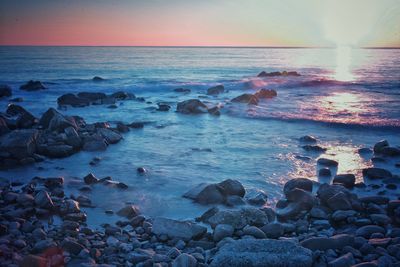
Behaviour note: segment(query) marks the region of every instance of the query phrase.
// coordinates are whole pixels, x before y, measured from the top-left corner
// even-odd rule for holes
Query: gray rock
[[[225,195],[236,195],[242,197],[245,195],[245,190],[243,186],[239,181],[230,179],[228,179],[219,183],[218,185],[222,188]]]
[[[154,219],[152,227],[152,232],[157,235],[166,235],[170,238],[178,238],[187,241],[198,238],[202,236],[207,232],[207,228],[188,221],[180,221],[164,218],[159,217]]]
[[[376,153],[381,153],[383,149],[384,148],[389,146],[389,144],[387,140],[382,140],[380,141],[374,145],[373,150]]]
[[[75,148],[80,148],[82,144],[82,141],[79,135],[76,130],[72,127],[68,127],[64,129],[64,131],[66,135],[66,144],[71,146]]]
[[[26,255],[22,260],[19,266],[22,267],[38,267],[47,266],[47,259],[43,257],[29,254],[30,255]]]
[[[347,219],[349,217],[354,216],[358,213],[356,211],[352,210],[338,210],[334,212],[331,217],[332,219],[333,220],[339,222],[337,221],[342,221]]]
[[[346,246],[352,246],[354,243],[354,236],[346,234],[340,234],[330,237],[312,237],[302,241],[300,245],[304,247],[314,251],[318,250],[339,249],[341,249]]]
[[[392,177],[392,173],[390,171],[380,168],[367,168],[362,170],[363,176],[372,179],[379,179],[390,178]]]
[[[245,103],[249,105],[258,105],[259,100],[258,97],[252,94],[243,94],[241,95],[236,97],[231,100],[231,102]]]
[[[39,149],[38,153],[45,156],[52,158],[60,158],[67,157],[75,153],[75,151],[73,147],[68,145],[63,145],[59,144],[61,145],[50,145],[40,146]]]
[[[337,161],[325,158],[320,158],[317,160],[317,164],[318,164],[330,167],[336,167],[338,166],[338,162]]]
[[[31,80],[26,83],[20,86],[21,91],[22,90],[29,91],[35,91],[45,89],[47,88],[41,83],[43,82]]]
[[[273,222],[268,224],[267,224],[260,229],[265,233],[267,238],[271,238],[276,239],[284,235],[284,227],[281,223],[277,222]]]
[[[218,85],[207,89],[207,95],[217,95],[222,93],[226,90],[224,90],[224,86],[222,85]]]
[[[226,237],[230,237],[232,236],[234,232],[234,228],[230,225],[226,224],[220,224],[215,227],[213,235],[213,240],[216,242],[218,242]]]
[[[350,267],[354,265],[355,264],[355,260],[352,253],[349,252],[338,258],[328,263],[328,267]]]
[[[268,218],[266,214],[257,208],[247,207],[248,208],[243,208],[239,210],[227,210],[219,211],[211,216],[204,221],[210,224],[214,228],[219,224],[228,224],[237,229],[241,229],[247,225],[262,226],[268,223]]]
[[[206,113],[208,112],[208,108],[207,107],[204,103],[197,99],[190,99],[182,102],[178,102],[177,107],[177,112],[185,114],[195,114]]]
[[[208,204],[220,204],[225,202],[225,197],[222,191],[222,188],[217,184],[210,184],[202,183],[189,191],[183,195],[183,197],[191,199],[201,204],[207,205]]]
[[[284,194],[286,195],[291,191],[296,188],[306,190],[304,191],[312,192],[313,186],[313,182],[310,180],[306,178],[294,178],[296,179],[292,179],[285,183],[283,190]]]
[[[39,207],[47,209],[52,209],[54,206],[53,202],[49,195],[46,191],[42,190],[36,194],[34,198],[35,204]]]
[[[273,98],[277,96],[277,92],[273,89],[267,89],[263,88],[259,90],[254,94],[257,98],[262,99],[269,99]]]
[[[133,218],[139,215],[139,208],[136,206],[132,205],[128,205],[116,212],[117,215],[125,217],[129,219]]]
[[[17,159],[21,159],[33,156],[36,150],[36,140],[38,135],[38,131],[34,129],[24,129],[22,130],[15,130],[4,135],[0,136],[0,151],[9,153],[13,157]]]
[[[87,174],[89,175],[86,175],[83,179],[86,184],[94,184],[99,182],[99,179],[95,177],[95,175],[91,173]]]
[[[299,267],[303,267],[312,266],[312,254],[310,250],[299,246],[289,241],[285,241],[269,239],[260,240],[246,239],[233,241],[222,246],[220,250],[217,252],[210,265],[212,267],[240,267],[244,266],[263,267],[273,266],[276,267],[284,267],[288,266]]]
[[[181,253],[172,263],[172,267],[195,267],[197,266],[197,262],[196,258],[191,255],[186,253]]]
[[[102,151],[106,150],[107,146],[107,144],[104,139],[100,138],[101,139],[93,139],[89,141],[85,142],[82,149],[85,151]]]
[[[4,97],[8,97],[12,96],[12,90],[10,86],[3,84],[1,84],[0,87],[0,98]]]
[[[122,138],[122,136],[118,133],[110,129],[105,128],[101,128],[96,131],[105,139],[108,144],[114,144],[119,142]]]
[[[64,250],[72,254],[77,255],[81,252],[82,249],[84,249],[84,246],[74,241],[70,240],[64,240],[61,245]]]
[[[351,174],[339,174],[334,177],[333,182],[335,184],[341,184],[347,188],[353,188],[355,184],[355,175]]]
[[[247,226],[243,228],[243,234],[246,235],[252,236],[258,239],[262,239],[266,238],[266,234],[261,230],[258,227],[254,226]]]
[[[380,233],[385,234],[385,229],[382,227],[374,225],[367,225],[362,227],[361,227],[356,230],[355,235],[357,236],[361,236],[365,238],[369,238],[372,234],[376,233]]]

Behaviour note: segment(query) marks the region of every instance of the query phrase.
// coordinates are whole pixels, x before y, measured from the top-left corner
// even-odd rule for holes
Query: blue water
[[[102,105],[82,108],[70,108],[62,113],[83,116],[88,122],[103,121],[116,122],[150,121],[145,128],[124,134],[124,140],[100,153],[81,152],[68,158],[51,160],[31,166],[0,172],[0,176],[24,181],[36,176],[65,176],[70,192],[76,194],[77,181],[90,171],[99,177],[110,176],[129,185],[130,189],[126,191],[113,190],[98,186],[89,196],[98,208],[87,211],[96,215],[88,218],[94,223],[104,220],[104,209],[117,209],[127,202],[138,204],[144,214],[152,216],[159,215],[175,218],[192,218],[201,214],[207,207],[194,204],[180,196],[199,182],[217,182],[229,178],[240,180],[249,192],[263,189],[268,195],[271,206],[281,195],[282,183],[294,177],[308,177],[318,182],[316,160],[321,156],[339,160],[338,173],[350,172],[357,175],[358,180],[362,181],[361,168],[373,165],[369,158],[360,157],[356,150],[361,147],[370,147],[379,140],[386,139],[393,145],[400,145],[400,49],[353,49],[345,61],[339,50],[331,49],[209,48],[86,47],[0,47],[0,84],[9,84],[13,89],[13,97],[24,97],[22,105],[38,117],[50,107],[56,107],[56,98],[67,92],[92,91],[113,92],[121,89],[143,97],[149,102],[123,101],[117,109],[111,110]],[[216,97],[201,98],[209,105],[219,104],[224,106],[221,117],[205,115],[191,116],[174,113],[177,101],[203,96],[207,88],[217,84],[224,84],[228,92]],[[253,92],[260,88],[276,89],[279,96],[253,107],[229,103],[229,99],[244,92]],[[301,149],[298,138],[307,134],[315,135],[321,144],[329,148],[324,155],[311,154]],[[49,89],[39,92],[24,92],[17,88],[29,79],[42,80]],[[264,71],[298,71],[301,77],[257,78],[257,73]],[[158,112],[151,109],[160,101],[172,103],[171,112]],[[399,159],[393,159],[380,165],[400,175],[400,169],[393,166]],[[173,92],[176,87],[192,88],[192,93],[186,95]],[[88,164],[93,156],[100,156],[103,160],[95,167]],[[150,171],[144,176],[136,174],[137,166],[144,166]],[[92,76],[101,76],[107,80],[97,83],[91,81]],[[9,102],[2,98],[0,107],[3,111]],[[308,156],[311,160],[301,160],[297,156]],[[387,192],[395,197],[399,192]],[[111,221],[116,217],[105,217]]]

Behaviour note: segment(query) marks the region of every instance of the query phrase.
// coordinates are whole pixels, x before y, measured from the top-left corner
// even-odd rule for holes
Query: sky
[[[400,0],[225,0],[108,0],[0,0],[0,45],[40,45],[159,46],[263,46],[304,47],[346,46],[369,47],[400,47]]]

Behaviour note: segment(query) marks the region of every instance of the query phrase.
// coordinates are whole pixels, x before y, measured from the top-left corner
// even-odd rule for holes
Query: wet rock
[[[354,236],[346,234],[340,234],[330,237],[312,237],[302,241],[300,245],[304,247],[314,251],[318,250],[339,249],[341,249],[346,246],[352,246],[354,243]]]
[[[303,149],[307,151],[318,153],[322,153],[327,151],[327,149],[322,147],[318,145],[306,145],[302,146]]]
[[[246,103],[250,105],[258,105],[258,99],[255,95],[251,94],[243,94],[241,95],[236,97],[231,100],[231,102]]]
[[[33,126],[37,121],[35,117],[29,112],[21,106],[14,104],[9,104],[6,111],[6,114],[16,117],[15,127],[18,128],[29,128]]]
[[[82,148],[85,151],[102,151],[106,150],[107,146],[107,144],[103,138],[94,138],[96,139],[92,139],[85,142]]]
[[[374,145],[373,149],[374,153],[381,153],[383,149],[384,148],[389,146],[389,144],[387,140],[382,140],[380,141]]]
[[[84,249],[84,246],[74,241],[70,240],[64,240],[61,245],[64,250],[72,254],[77,255],[81,252],[82,249]]]
[[[261,240],[244,239],[230,242],[222,246],[213,259],[210,266],[214,267],[218,266],[219,267],[259,266],[286,266],[303,267],[312,266],[312,254],[310,250],[299,246],[289,241],[276,240],[270,239]]]
[[[36,140],[38,135],[38,131],[34,129],[25,129],[21,130],[15,130],[0,137],[0,151],[9,153],[12,157],[17,159],[21,159],[33,156],[36,150]]]
[[[347,219],[349,217],[355,216],[357,213],[356,211],[352,210],[338,210],[334,212],[331,217],[333,221],[343,221]]]
[[[170,110],[171,106],[167,104],[163,103],[159,103],[157,104],[158,106],[157,110],[159,111],[163,111],[165,112]]]
[[[195,267],[197,266],[197,262],[196,258],[191,255],[186,253],[181,253],[172,263],[172,267]]]
[[[216,226],[213,233],[213,240],[216,242],[218,242],[226,237],[230,237],[232,236],[234,232],[234,228],[230,225],[226,224],[220,224]]]
[[[247,226],[243,228],[243,234],[246,235],[253,236],[253,237],[258,239],[262,239],[266,238],[266,234],[261,230],[258,227],[254,226]]]
[[[125,217],[129,219],[134,217],[138,215],[139,215],[139,210],[137,206],[132,205],[128,205],[118,211],[116,214],[120,216]]]
[[[223,85],[218,85],[207,89],[207,95],[217,95],[223,93],[224,93],[225,89]]]
[[[21,91],[22,90],[29,91],[35,91],[45,89],[47,88],[41,83],[43,82],[31,80],[26,83],[20,86]]]
[[[97,130],[97,132],[105,139],[108,144],[114,144],[119,142],[122,138],[122,136],[118,133],[110,129],[104,128],[102,128]]]
[[[306,135],[299,138],[300,143],[301,142],[308,143],[316,143],[317,141],[317,139],[313,136],[310,135]]]
[[[71,146],[75,149],[80,148],[82,144],[82,140],[76,130],[72,127],[68,127],[64,129],[64,133],[66,134],[66,138],[65,142],[66,144]]]
[[[189,93],[192,91],[190,89],[186,88],[178,88],[174,89],[174,92],[185,93]]]
[[[373,153],[373,150],[367,147],[362,148],[358,149],[358,152],[360,155],[364,155]]]
[[[388,157],[393,157],[400,156],[400,148],[394,147],[386,147],[382,148],[381,154]]]
[[[289,193],[289,192],[297,188],[297,189],[301,189],[310,192],[312,192],[313,186],[313,182],[310,180],[306,178],[294,178],[285,183],[283,190],[283,191],[286,197]]]
[[[222,189],[225,195],[236,195],[242,197],[245,195],[245,190],[243,186],[239,181],[230,179],[228,179],[221,182],[218,184]]]
[[[91,185],[89,184],[94,184],[99,182],[99,179],[95,177],[92,173],[88,173],[90,174],[86,175],[83,179],[85,183]]]
[[[362,197],[358,199],[363,203],[367,204],[371,203],[379,205],[384,205],[388,203],[389,202],[389,198],[382,196],[365,196],[367,197]]]
[[[111,98],[118,100],[125,100],[130,99],[134,99],[137,97],[134,94],[125,92],[123,91],[118,91],[110,95]]]
[[[42,190],[36,194],[34,198],[35,204],[39,207],[47,209],[52,209],[54,206],[53,202],[49,195],[46,191]]]
[[[12,96],[12,90],[10,86],[2,84],[1,86],[0,84],[0,98],[4,97],[8,97]]]
[[[190,99],[182,102],[178,102],[177,107],[177,112],[185,114],[195,114],[206,113],[208,112],[208,108],[207,107],[204,103],[197,99]]]
[[[77,213],[80,212],[79,204],[78,202],[71,199],[67,199],[61,204],[60,209],[60,213],[65,214],[73,213]]]
[[[43,257],[35,255],[30,254],[25,256],[20,264],[21,267],[38,267],[47,266],[47,259]]]
[[[289,76],[300,76],[300,74],[299,73],[295,71],[291,71],[287,72],[288,71],[278,72],[269,72],[262,71],[256,76],[259,77],[272,77]]]
[[[339,174],[334,177],[333,182],[335,184],[341,184],[347,188],[353,188],[355,184],[355,175],[351,174]]]
[[[265,88],[258,90],[254,95],[259,99],[269,99],[273,98],[277,96],[277,92],[275,90],[271,89],[263,89]]]
[[[326,205],[330,208],[334,210],[342,210],[351,209],[352,205],[351,203],[356,199],[356,196],[351,194],[347,189],[340,185],[334,185],[322,184],[319,188],[317,192],[318,199],[319,197],[321,201],[321,202]]]
[[[56,99],[59,106],[67,106],[69,105],[73,107],[82,107],[87,106],[90,104],[90,100],[85,98],[81,98],[73,94],[69,93],[63,95]]]
[[[208,108],[208,113],[214,116],[219,116],[221,115],[220,108],[218,106],[214,106],[216,107],[213,107],[209,109]]]
[[[323,168],[318,171],[318,176],[323,177],[331,177],[332,174],[329,168]]]
[[[268,196],[267,195],[265,192],[262,191],[257,193],[253,196],[248,196],[246,195],[248,203],[252,205],[259,206],[261,206],[267,203]]]
[[[4,120],[1,116],[0,118],[0,136],[5,134],[9,132],[10,132],[10,130],[6,122],[6,120]]]
[[[67,157],[75,153],[75,151],[73,147],[68,145],[45,145],[39,147],[39,154],[52,158],[60,158]]]
[[[166,235],[170,238],[177,238],[186,241],[199,238],[203,236],[207,232],[207,228],[188,221],[180,221],[164,218],[158,217],[153,220],[152,228],[152,232],[157,235]]]
[[[96,82],[100,81],[104,81],[106,79],[102,79],[104,78],[97,76],[95,76],[91,79]]]
[[[381,179],[388,178],[392,177],[392,173],[390,171],[380,168],[367,168],[362,170],[363,176],[372,179]]]
[[[337,161],[325,158],[320,158],[317,160],[317,164],[330,167],[336,167],[338,166],[338,162]]]

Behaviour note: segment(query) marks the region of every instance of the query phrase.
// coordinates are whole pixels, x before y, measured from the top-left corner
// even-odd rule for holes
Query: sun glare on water
[[[351,60],[352,60],[351,56],[352,48],[349,46],[340,46],[336,48],[336,68],[333,77],[335,80],[340,81],[347,82],[355,80],[355,78],[351,71]]]

